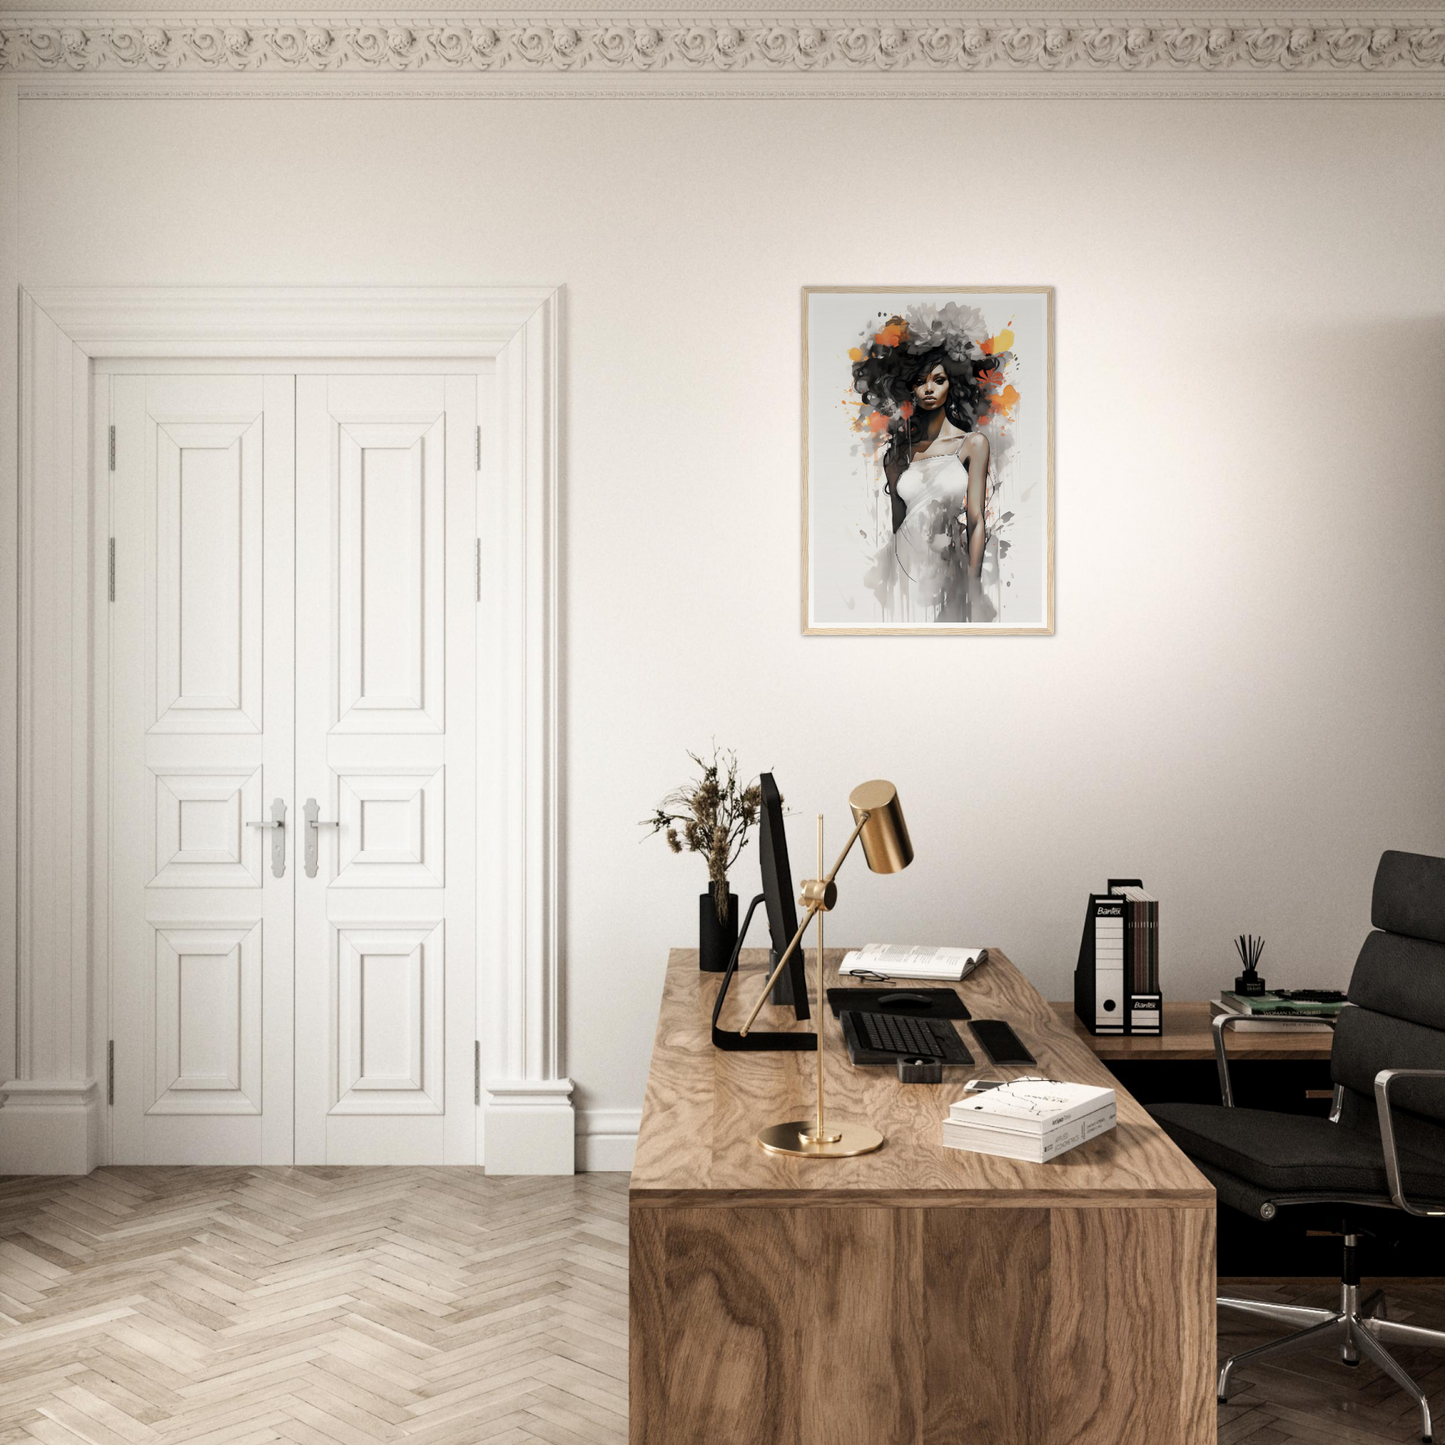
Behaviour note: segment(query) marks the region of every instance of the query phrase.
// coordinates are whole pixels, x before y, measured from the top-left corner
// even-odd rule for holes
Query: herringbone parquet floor
[[[594,1174],[565,1179],[489,1178],[476,1169],[124,1168],[66,1180],[0,1180],[0,1445],[265,1445],[364,1445],[387,1440],[419,1445],[620,1445],[626,1438],[627,1300],[626,1175]]]
[[[496,1179],[470,1169],[195,1169],[105,1169],[85,1179],[0,1181],[0,1445],[374,1445],[622,1445],[626,1438],[626,1175],[594,1174],[565,1179]],[[1300,1355],[1240,1374],[1232,1402],[1220,1410],[1219,1445],[1401,1445],[1415,1438],[1416,1412],[1371,1365],[1346,1371],[1325,1354]],[[1396,1281],[1389,1288],[1393,1318],[1445,1325],[1445,1281]],[[1332,1301],[1338,1287],[1326,1281],[1232,1281],[1230,1291],[1319,1304]],[[1427,1388],[1445,1422],[1445,1354],[1401,1349],[1398,1356]],[[1220,1312],[1221,1353],[1242,1349],[1270,1336],[1245,1317]]]

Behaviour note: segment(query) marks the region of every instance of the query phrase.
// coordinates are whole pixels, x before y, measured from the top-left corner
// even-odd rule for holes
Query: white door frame
[[[0,590],[0,634],[18,636],[17,949],[0,958],[0,1173],[84,1173],[107,1159],[109,1129],[103,1128],[108,1031],[107,850],[91,843],[107,836],[108,514],[106,419],[93,407],[92,363],[117,359],[488,359],[495,362],[493,405],[482,421],[483,446],[491,446],[497,496],[480,495],[478,531],[483,534],[479,631],[478,1075],[489,1096],[478,1116],[478,1155],[493,1173],[568,1173],[574,1165],[572,1082],[562,1074],[558,694],[559,288],[48,288],[20,293],[17,586]]]

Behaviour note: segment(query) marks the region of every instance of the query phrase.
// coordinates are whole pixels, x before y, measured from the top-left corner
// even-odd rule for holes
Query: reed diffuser
[[[1235,994],[1247,996],[1259,996],[1267,992],[1265,982],[1257,973],[1258,963],[1264,947],[1264,940],[1251,935],[1239,935],[1234,942],[1244,970],[1235,980]]]

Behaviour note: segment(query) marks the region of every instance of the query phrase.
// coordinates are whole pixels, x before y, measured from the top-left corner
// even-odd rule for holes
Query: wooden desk
[[[1125,1061],[1215,1061],[1210,1003],[1190,1001],[1163,1004],[1163,1035],[1156,1037],[1092,1036],[1076,1016],[1072,1002],[1056,1002],[1052,1005],[1062,1020],[1100,1059]],[[1230,1060],[1307,1061],[1329,1060],[1333,1034],[1296,1029],[1291,1031],[1257,1032],[1235,1028],[1228,1033],[1227,1047]]]
[[[1214,1441],[1214,1193],[1129,1094],[1119,1091],[1117,1129],[1044,1166],[942,1148],[939,1123],[970,1073],[941,1086],[903,1085],[885,1069],[854,1069],[830,1014],[823,1049],[829,1106],[840,1116],[870,1121],[888,1140],[881,1152],[844,1162],[768,1156],[753,1141],[763,1124],[808,1115],[813,1097],[812,1053],[725,1053],[712,1049],[709,1022],[719,976],[698,973],[695,951],[673,950],[669,961],[631,1187],[631,1445],[1199,1445]],[[1048,1074],[1113,1086],[1111,1075],[999,951],[960,990],[975,1017],[1007,1017]],[[733,1028],[761,986],[765,953],[749,949],[728,1006]],[[801,1027],[769,1007],[759,1026]],[[843,951],[828,950],[830,984]]]

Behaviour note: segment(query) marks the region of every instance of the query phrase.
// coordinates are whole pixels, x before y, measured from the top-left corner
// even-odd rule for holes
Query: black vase
[[[724,972],[738,939],[739,920],[739,899],[727,889],[726,922],[719,921],[714,894],[711,888],[699,897],[699,966],[701,971]]]

